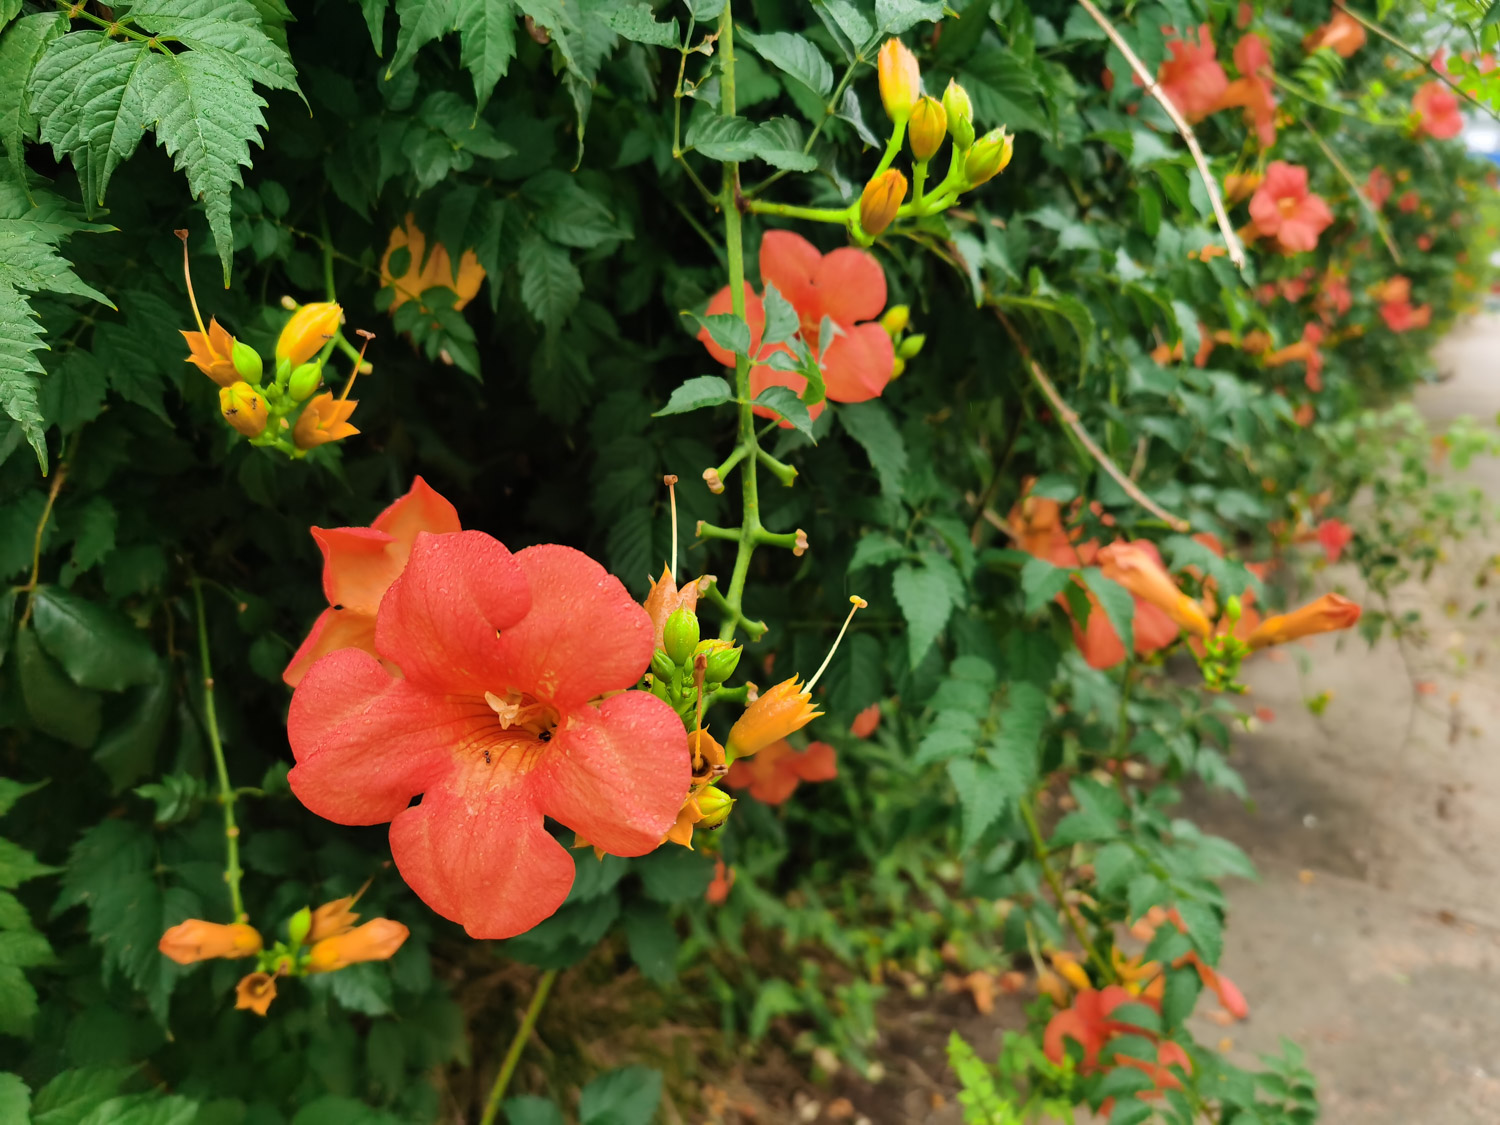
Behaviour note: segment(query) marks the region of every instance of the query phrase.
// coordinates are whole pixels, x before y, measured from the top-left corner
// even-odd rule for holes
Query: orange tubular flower
[[[800,729],[822,714],[812,705],[810,692],[802,687],[795,675],[773,686],[748,707],[731,729],[726,745],[730,758],[737,758],[752,755]]]
[[[1348,59],[1366,44],[1365,28],[1340,7],[1335,11],[1330,22],[1317,29],[1303,40],[1304,49],[1309,53],[1324,48],[1332,50],[1342,58]]]
[[[342,309],[338,304],[330,302],[315,302],[299,306],[281,333],[274,352],[278,361],[287,360],[294,368],[308,361],[319,352],[338,331],[342,320]]]
[[[1338,594],[1326,594],[1314,601],[1287,614],[1268,617],[1249,635],[1248,642],[1252,649],[1258,649],[1308,636],[1350,628],[1359,621],[1362,611],[1359,605]]]
[[[191,353],[186,362],[192,363],[222,387],[228,387],[242,379],[232,362],[232,351],[236,341],[232,335],[212,318],[206,331],[181,331]]]
[[[720,905],[727,899],[728,895],[734,884],[737,873],[733,867],[727,867],[721,858],[715,862],[715,874],[706,891],[705,896],[706,901],[712,905]]]
[[[431,287],[452,289],[457,295],[451,307],[459,312],[476,296],[487,274],[472,249],[462,252],[456,279],[453,272],[449,251],[440,243],[434,242],[429,251],[425,234],[416,226],[414,214],[405,215],[404,225],[393,230],[380,266],[382,284],[395,292],[390,308],[391,313],[409,300],[420,300],[422,293]],[[407,271],[396,277],[389,268],[392,255],[404,247],[410,254]]]
[[[1206,614],[1197,602],[1180,591],[1171,576],[1154,556],[1135,544],[1127,542],[1117,542],[1101,549],[1098,556],[1104,576],[1123,586],[1139,599],[1162,610],[1182,629],[1202,637],[1210,635],[1211,626]]]
[[[408,927],[391,919],[377,918],[354,929],[320,941],[311,948],[307,969],[309,973],[337,971],[355,963],[388,959],[396,953],[409,935]]]
[[[1216,110],[1229,85],[1229,80],[1217,58],[1210,25],[1206,24],[1166,43],[1171,56],[1158,69],[1158,87],[1190,123],[1196,123]]]
[[[254,972],[243,977],[238,983],[236,990],[236,1010],[251,1010],[258,1015],[264,1017],[277,994],[275,978],[266,972]]]
[[[359,403],[343,398],[335,399],[332,392],[326,392],[311,399],[299,417],[293,432],[293,442],[299,449],[308,450],[329,442],[337,441],[361,433],[348,420]]]
[[[771,805],[782,804],[796,790],[800,783],[833,780],[837,775],[837,757],[834,748],[823,742],[812,742],[803,752],[795,751],[784,739],[764,749],[754,760],[736,761],[731,767],[725,783],[732,788],[748,788],[752,796],[763,803]]]
[[[855,738],[866,739],[872,736],[878,727],[882,718],[879,704],[871,704],[856,716],[850,728],[850,732]]]
[[[260,933],[247,924],[239,923],[227,925],[213,923],[197,919],[188,919],[165,932],[158,944],[159,951],[179,964],[189,964],[208,959],[235,959],[256,954],[262,949],[263,943]]]
[[[310,929],[304,940],[308,945],[313,945],[329,938],[342,935],[354,928],[359,916],[350,909],[359,895],[351,895],[321,905],[312,912]]]

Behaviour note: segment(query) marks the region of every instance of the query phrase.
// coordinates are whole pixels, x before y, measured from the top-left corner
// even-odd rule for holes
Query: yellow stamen
[[[207,344],[209,340],[208,331],[204,324],[197,304],[190,271],[189,262],[188,245],[189,231],[184,228],[173,231],[181,241],[184,249],[184,271],[189,298],[198,328]],[[212,353],[212,347],[210,342],[209,347]]]
[[[676,566],[678,550],[678,529],[677,510],[675,496],[675,486],[679,478],[672,474],[668,474],[663,477],[664,484],[668,487],[670,507],[672,539],[672,548],[669,574],[675,583]]]
[[[855,595],[850,597],[851,609],[833,644],[823,662],[805,686],[803,691],[810,692],[829,665],[856,612],[860,609],[866,608],[868,604],[862,597]]]
[[[370,341],[375,338],[375,334],[364,329],[356,329],[356,334],[362,338],[363,342],[357,359],[350,377],[338,401],[343,402],[347,399],[354,384],[364,365],[364,356]]]

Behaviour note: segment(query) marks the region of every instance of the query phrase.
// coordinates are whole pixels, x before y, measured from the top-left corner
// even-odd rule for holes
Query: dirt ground
[[[1472,622],[1450,611],[1483,600],[1472,579],[1500,549],[1500,527],[1492,539],[1459,546],[1423,587],[1402,591],[1399,608],[1420,610],[1432,628],[1424,644],[1402,651],[1388,640],[1372,650],[1358,637],[1324,638],[1250,663],[1251,706],[1270,709],[1275,717],[1237,738],[1233,756],[1252,796],[1249,808],[1231,797],[1196,793],[1185,810],[1207,829],[1235,840],[1252,856],[1263,877],[1230,886],[1231,915],[1223,970],[1241,986],[1253,1009],[1250,1020],[1229,1030],[1205,1023],[1200,1036],[1247,1063],[1288,1037],[1301,1044],[1320,1083],[1325,1125],[1495,1125],[1500,1122],[1500,665],[1495,650],[1496,605]],[[985,1019],[961,1002],[892,1013],[886,1022],[889,1079],[875,1087],[848,1081],[799,1097],[792,1121],[848,1120],[876,1125],[956,1125],[960,1120],[940,1047],[955,1026],[981,1051],[998,1049],[999,1031],[1023,1022],[1014,1002]],[[1437,354],[1443,381],[1418,390],[1417,407],[1436,425],[1465,414],[1492,421],[1500,410],[1500,316],[1490,314],[1459,329]],[[1500,461],[1488,461],[1464,473],[1500,506]],[[1342,581],[1357,600],[1362,589],[1354,572],[1331,570],[1320,577],[1326,588]],[[1320,717],[1305,702],[1325,691],[1332,697]]]

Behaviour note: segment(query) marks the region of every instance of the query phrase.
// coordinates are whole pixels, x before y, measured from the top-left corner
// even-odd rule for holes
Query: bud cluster
[[[663,628],[663,647],[653,654],[647,679],[649,690],[672,706],[685,721],[695,714],[701,700],[705,707],[714,692],[719,691],[737,668],[742,648],[729,642],[716,639],[700,639],[700,625],[694,610],[685,606],[673,611],[667,618]]]
[[[880,319],[880,323],[892,340],[896,355],[892,378],[899,378],[904,372],[907,361],[919,354],[925,344],[925,334],[906,332],[910,322],[910,311],[908,306],[900,305],[890,307]]]

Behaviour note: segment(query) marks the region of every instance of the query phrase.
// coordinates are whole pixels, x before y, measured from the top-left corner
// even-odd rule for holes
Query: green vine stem
[[[196,616],[204,696],[205,723],[215,764],[226,839],[226,862],[224,878],[229,890],[234,920],[238,922],[249,920],[243,906],[240,883],[243,873],[239,859],[239,833],[234,814],[234,805],[239,792],[230,785],[224,752],[217,721],[214,693],[215,687],[211,663],[208,635],[201,580],[194,574],[191,579]]]
[[[1107,983],[1114,980],[1114,972],[1095,946],[1078,914],[1066,901],[1065,890],[1060,877],[1048,861],[1051,854],[1042,833],[1031,799],[1027,798],[1019,802],[1019,810],[1028,830],[1036,857],[1044,878],[1056,898],[1058,906],[1068,920],[1069,925],[1088,958],[1100,972],[1102,981]]]
[[[525,1046],[530,1037],[560,970],[552,969],[545,972],[539,980],[529,1005],[502,1061],[500,1070],[490,1090],[479,1125],[494,1125],[504,1096],[516,1069]]]

